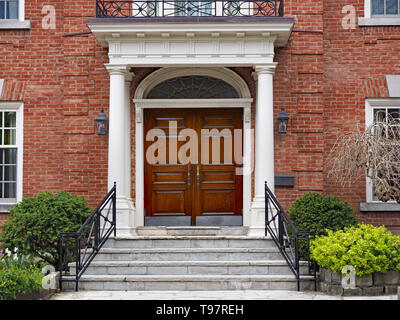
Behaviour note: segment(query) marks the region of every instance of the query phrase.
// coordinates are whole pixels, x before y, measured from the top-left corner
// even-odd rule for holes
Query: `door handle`
[[[201,187],[200,186],[200,174],[199,170],[200,170],[199,166],[197,166],[197,176],[196,174],[197,178],[197,188]]]
[[[187,186],[190,187],[191,185],[191,167],[189,164],[187,171]]]

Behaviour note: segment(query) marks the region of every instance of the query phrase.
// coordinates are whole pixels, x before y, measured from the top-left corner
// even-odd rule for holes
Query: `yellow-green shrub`
[[[311,255],[321,267],[326,268],[338,273],[341,273],[343,267],[349,265],[354,267],[357,275],[369,274],[375,272],[383,272],[400,270],[400,236],[393,236],[384,226],[378,227],[362,224],[356,227],[349,227],[335,232],[328,230],[326,236],[319,236],[312,240],[310,248]]]

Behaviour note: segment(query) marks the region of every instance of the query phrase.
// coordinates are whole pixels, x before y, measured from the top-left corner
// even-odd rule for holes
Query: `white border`
[[[372,17],[372,1],[370,0],[364,0],[364,17],[359,17],[358,20],[358,25],[361,26],[383,26],[400,25],[400,17],[395,15],[391,16],[391,15],[384,16],[386,15],[376,16]]]
[[[19,21],[25,21],[25,0],[19,0],[19,9],[18,7],[19,13]]]
[[[178,107],[183,108],[243,108],[243,125],[244,135],[243,139],[244,143],[243,148],[243,171],[248,174],[243,175],[243,225],[247,227],[250,223],[251,193],[252,144],[253,138],[251,135],[251,105],[252,101],[250,91],[245,81],[236,73],[226,68],[162,68],[152,73],[143,80],[137,87],[133,101],[135,103],[136,115],[135,144],[135,176],[136,204],[135,226],[144,226],[144,130],[143,117],[144,109],[155,108],[174,108]],[[146,94],[158,84],[170,78],[187,75],[205,75],[220,79],[232,85],[239,93],[242,98],[234,99],[145,99]]]
[[[17,177],[16,202],[20,202],[22,200],[23,190],[23,102],[0,102],[0,111],[16,111],[16,115],[17,127],[16,133],[17,137],[16,136],[17,148]],[[15,202],[5,202],[1,205],[8,204],[15,204]]]
[[[368,128],[373,122],[373,112],[372,112],[374,108],[385,107],[391,106],[400,108],[400,98],[383,98],[381,99],[366,99],[365,106],[365,128]],[[377,200],[373,200],[372,187],[372,180],[366,176],[366,203],[384,203]],[[391,202],[393,201],[389,201],[389,203]]]

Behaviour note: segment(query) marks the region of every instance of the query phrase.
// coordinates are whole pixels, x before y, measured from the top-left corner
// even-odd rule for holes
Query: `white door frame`
[[[222,67],[212,68],[168,68],[160,69],[152,73],[141,82],[136,90],[134,99],[136,119],[135,138],[135,172],[136,212],[134,221],[135,227],[144,226],[144,147],[144,130],[143,117],[144,109],[161,108],[243,108],[243,130],[244,134],[243,141],[243,226],[250,226],[251,221],[250,217],[251,203],[251,186],[253,165],[252,146],[253,140],[251,126],[251,105],[253,100],[247,85],[245,81],[237,74],[231,70]],[[231,85],[238,91],[240,98],[234,99],[145,99],[148,92],[158,84],[168,79],[181,76],[187,76],[189,75],[197,75],[210,76],[224,81]]]

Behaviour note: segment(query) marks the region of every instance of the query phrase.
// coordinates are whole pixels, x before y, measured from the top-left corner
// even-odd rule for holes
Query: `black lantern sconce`
[[[99,135],[106,135],[108,132],[108,127],[109,121],[103,109],[101,111],[95,119],[96,133]]]
[[[278,131],[278,133],[286,134],[287,132],[287,130],[289,118],[288,114],[286,113],[284,108],[283,107],[277,117]]]

